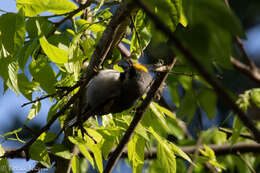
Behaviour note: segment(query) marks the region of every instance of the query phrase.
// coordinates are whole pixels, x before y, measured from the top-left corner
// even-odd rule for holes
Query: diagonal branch
[[[193,54],[177,39],[173,33],[156,15],[140,0],[136,0],[135,2],[142,8],[151,19],[154,23],[157,28],[170,39],[170,43],[172,43],[184,56],[201,74],[204,79],[213,87],[220,98],[226,98],[222,100],[226,101],[225,102],[238,116],[243,123],[253,134],[257,142],[260,143],[260,132],[253,123],[236,104],[232,97],[225,90],[216,80],[203,66]]]
[[[129,141],[135,129],[141,120],[143,116],[145,111],[148,107],[151,102],[156,96],[156,95],[158,92],[160,87],[166,79],[170,70],[172,69],[177,59],[172,57],[169,63],[169,71],[160,73],[157,74],[156,78],[151,87],[148,93],[146,98],[143,102],[137,109],[136,113],[131,123],[120,142],[113,153],[111,155],[104,170],[104,173],[111,173],[114,167],[118,160],[121,156],[125,147]]]

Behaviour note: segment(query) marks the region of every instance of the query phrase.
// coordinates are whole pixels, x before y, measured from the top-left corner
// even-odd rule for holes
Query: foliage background
[[[232,9],[234,9],[236,13],[240,18],[243,24],[244,29],[247,31],[248,41],[245,41],[245,47],[252,58],[259,64],[260,55],[258,47],[259,41],[257,41],[260,36],[259,32],[259,3],[256,1],[250,1],[246,2],[241,0],[242,1],[232,1],[230,2]],[[21,114],[21,110],[20,106],[25,102],[22,96],[19,98],[11,92],[7,91],[6,95],[1,95],[0,101],[0,105],[2,113],[1,112],[2,117],[1,134],[11,130],[16,129],[23,124],[27,117],[25,116],[29,110],[27,108],[23,108],[24,113]],[[46,115],[50,105],[48,101],[44,101],[42,104],[42,108],[40,113],[35,119],[31,121],[29,125],[36,128],[43,124],[42,122],[46,121],[44,115]],[[239,85],[232,83],[232,78],[235,74],[231,72],[230,73],[226,73],[227,77],[231,78],[225,78],[228,86],[231,86],[237,93],[241,93],[246,89],[251,88],[254,84],[250,85],[245,79],[245,82],[240,82],[245,85]],[[220,117],[216,116],[213,120],[209,119],[204,114],[202,122],[203,122],[201,129],[206,129],[213,126],[224,120]],[[17,161],[12,159],[11,164],[17,165]],[[9,115],[14,118],[12,120],[4,118]],[[11,142],[5,145],[11,145],[15,146],[17,145]],[[5,105],[12,105],[16,107],[11,108]],[[196,124],[194,124],[189,127],[194,130],[192,127],[196,126]],[[124,165],[120,167],[124,169]]]

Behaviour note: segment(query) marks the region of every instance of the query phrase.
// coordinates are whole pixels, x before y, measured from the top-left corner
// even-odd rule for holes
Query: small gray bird
[[[86,94],[86,98],[87,104],[82,113],[80,117],[80,120],[74,119],[69,122],[69,126],[73,126],[76,122],[81,123],[85,121],[90,117],[96,115],[102,115],[110,113],[118,113],[129,108],[135,104],[139,98],[146,93],[149,89],[151,85],[152,81],[152,77],[146,67],[142,65],[138,64],[130,64],[129,68],[126,68],[124,72],[120,72],[115,70],[102,70],[92,79],[87,87]]]

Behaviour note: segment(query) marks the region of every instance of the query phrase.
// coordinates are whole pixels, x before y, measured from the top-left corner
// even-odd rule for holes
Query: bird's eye
[[[119,81],[124,81],[126,77],[126,72],[121,72],[120,75],[119,79],[121,80]]]
[[[130,79],[136,76],[136,69],[134,68],[130,68],[130,73],[129,77]]]

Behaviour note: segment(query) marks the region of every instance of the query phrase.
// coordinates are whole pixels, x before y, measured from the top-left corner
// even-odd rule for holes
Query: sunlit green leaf
[[[39,42],[40,40],[40,44],[44,52],[50,59],[52,61],[58,64],[62,64],[68,62],[68,52],[53,45],[49,43],[43,34],[42,34],[39,22],[36,21],[36,23],[39,35],[40,35]]]
[[[80,48],[81,35],[84,33],[77,33],[74,37],[69,46],[68,55],[68,63],[64,64],[64,65],[66,69],[69,73],[73,73],[74,77],[75,77],[75,81],[79,80],[79,75],[81,70],[83,58],[83,54]]]
[[[37,115],[40,110],[41,106],[41,102],[39,101],[38,101],[34,103],[31,108],[27,116],[27,122],[32,119]]]
[[[9,80],[7,82],[7,86],[8,84],[9,88],[16,92],[17,94],[19,93],[18,78],[18,73],[17,75],[19,68],[17,61],[13,61],[9,64],[8,65],[8,70]]]
[[[35,81],[39,83],[42,89],[44,89],[47,93],[52,94],[55,92],[55,85],[57,81],[55,75],[55,73],[52,68],[48,62],[46,57],[42,56],[38,56],[38,57],[37,61],[33,60],[30,64],[29,66],[30,72],[31,73],[34,80]]]
[[[8,52],[13,54],[14,53],[19,50],[22,46],[25,38],[25,22],[23,10],[20,10],[17,14],[13,13],[7,13],[0,16],[0,30],[2,39],[2,43],[5,48]]]
[[[74,138],[70,136],[69,135],[69,140],[74,144],[76,144],[79,148],[80,152],[84,155],[84,157],[88,159],[88,160],[94,168],[94,165],[95,167],[94,160],[90,154],[85,144],[84,145],[84,141],[80,138],[76,137]]]
[[[31,159],[39,161],[41,164],[49,168],[51,168],[51,166],[50,157],[49,157],[47,149],[45,145],[42,141],[38,140],[36,140],[31,146],[29,150],[29,151],[31,158]]]
[[[135,17],[135,23],[134,21],[135,28],[133,31],[133,35],[132,37],[130,51],[133,53],[137,53],[139,57],[141,55],[141,51],[142,51],[146,48],[150,41],[152,36],[151,35],[150,28],[150,24],[145,14],[142,10],[139,10],[136,16]]]
[[[71,165],[73,173],[80,173],[80,163],[79,158],[75,155],[73,155],[72,162],[72,167]]]
[[[144,162],[144,158],[145,142],[144,138],[143,138],[138,135],[134,135],[130,141],[129,140],[128,147],[128,158],[129,160],[134,173],[142,173],[142,170]]]
[[[242,130],[242,129],[244,126],[240,119],[236,116],[233,123],[233,132],[231,138],[231,140],[232,144],[236,143],[239,137],[240,137],[240,133]]]
[[[74,3],[68,0],[29,0],[31,1],[25,0],[17,0],[16,2],[16,6],[18,10],[22,9],[25,11],[25,15],[28,16],[32,17],[37,15],[43,12],[48,11],[52,13],[59,14],[63,14],[75,10],[77,7]]]
[[[158,109],[157,108],[155,105],[157,103],[151,103],[149,106],[150,108],[157,117],[159,121],[159,122],[166,131],[169,132],[169,129],[167,125],[166,118],[165,120],[165,115],[162,113],[164,112],[162,112]]]
[[[159,143],[157,149],[158,150],[157,153],[158,160],[160,161],[162,167],[161,168],[165,171],[163,172],[174,173],[176,172],[176,159],[174,151],[177,151],[172,149],[177,149],[172,147],[170,143],[164,139],[159,136],[152,128],[149,128],[150,131],[155,138],[158,142]],[[181,154],[184,156],[182,152]],[[179,153],[180,155],[180,152]]]
[[[0,75],[4,81],[4,84],[9,88],[18,94],[19,94],[18,78],[18,74],[19,67],[17,62],[15,58],[11,57],[6,57],[8,58],[0,58]]]
[[[51,149],[50,151],[55,155],[66,159],[71,159],[71,154],[69,150],[70,149],[67,149],[64,145],[60,144],[54,144]]]

